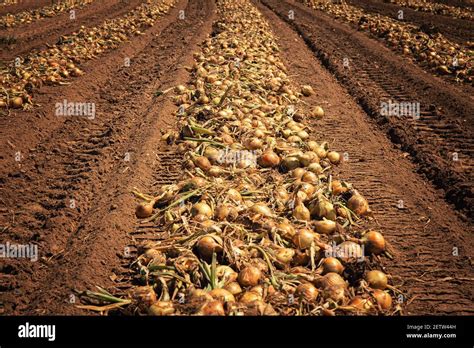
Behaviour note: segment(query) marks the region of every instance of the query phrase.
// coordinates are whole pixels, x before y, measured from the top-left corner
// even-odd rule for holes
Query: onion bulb
[[[376,231],[369,231],[362,237],[362,241],[363,241],[366,248],[370,253],[378,255],[379,254],[383,253],[385,250],[386,245],[385,240],[382,234]]]
[[[336,164],[340,163],[341,159],[341,155],[337,152],[335,151],[331,151],[329,152],[328,152],[326,157],[327,157],[332,164]]]
[[[255,301],[258,301],[262,299],[260,295],[258,293],[251,291],[246,291],[241,297],[239,301],[241,303],[246,304],[251,303]]]
[[[227,290],[225,289],[219,288],[217,288],[212,290],[208,293],[216,300],[218,300],[224,302],[224,303],[229,302],[235,302],[235,299],[233,294]]]
[[[276,260],[283,264],[289,264],[292,260],[295,254],[295,250],[294,250],[290,248],[278,248],[274,253]]]
[[[241,293],[242,292],[242,288],[240,287],[239,283],[234,281],[234,282],[229,283],[224,286],[224,290],[225,289],[235,296],[236,295]]]
[[[327,257],[329,258],[325,258],[321,264],[323,272],[323,274],[331,273],[331,272],[339,274],[342,274],[344,267],[338,259],[333,257]]]
[[[371,300],[369,299],[365,299],[359,296],[356,296],[350,301],[349,306],[359,310],[366,311],[371,310],[369,309],[373,308],[373,304]]]
[[[297,220],[308,221],[310,220],[310,212],[302,202],[299,202],[296,206],[293,211],[293,217],[297,219]]]
[[[265,168],[273,167],[277,166],[280,162],[280,158],[277,154],[270,150],[268,150],[263,153],[260,157],[258,162],[260,166],[264,167]]]
[[[149,315],[158,316],[164,316],[172,314],[175,312],[173,304],[171,301],[155,301],[148,309],[148,313]]]
[[[238,276],[238,281],[240,285],[244,287],[251,286],[256,286],[259,282],[262,277],[262,273],[259,268],[258,268],[254,266],[247,266],[247,267],[240,271],[239,275]]]
[[[273,212],[272,211],[265,203],[260,202],[252,205],[253,206],[249,210],[255,213],[268,217],[272,217],[273,216]]]
[[[310,247],[313,242],[315,238],[315,235],[311,230],[307,229],[301,229],[293,236],[292,240],[295,245],[300,249],[306,249]]]
[[[238,274],[230,267],[226,265],[218,265],[216,269],[216,274],[217,278],[225,284],[230,283],[236,281]]]
[[[379,289],[375,289],[372,294],[376,300],[377,302],[383,310],[387,310],[391,308],[392,304],[392,297],[388,293],[384,291]]]
[[[314,92],[313,88],[309,85],[303,85],[301,88],[301,92],[304,96],[308,97],[315,93]]]
[[[326,199],[325,198],[321,198],[316,202],[315,202],[311,208],[311,214],[321,218],[325,218],[331,220],[336,220],[336,212],[334,208],[333,204]]]
[[[205,236],[204,236],[197,242],[196,247],[198,252],[200,256],[208,260],[212,258],[213,253],[221,253],[223,250],[222,245],[222,241],[219,237],[211,235],[207,235]]]
[[[323,220],[314,222],[314,225],[313,223],[314,228],[317,233],[324,234],[328,235],[333,233],[336,229],[336,222],[334,221],[323,218]]]
[[[211,218],[213,215],[213,213],[211,207],[205,202],[198,202],[192,207],[191,212],[193,216],[201,215],[207,217],[207,218]]]
[[[135,214],[137,218],[147,218],[151,216],[153,212],[153,203],[148,203],[146,204],[138,204],[135,211]]]
[[[315,286],[310,283],[303,283],[305,284],[300,284],[296,289],[295,294],[298,298],[303,299],[309,302],[311,302],[315,301],[319,293],[319,292]]]
[[[318,106],[314,107],[311,113],[311,116],[318,119],[322,119],[324,116],[324,111],[322,107],[321,106]]]
[[[388,283],[388,280],[386,274],[378,270],[372,270],[367,273],[365,278],[369,286],[374,289],[378,289],[383,290],[387,287]]]
[[[355,192],[348,201],[347,206],[348,208],[358,215],[361,216],[365,215],[369,210],[368,201],[361,195],[357,192]]]
[[[199,314],[206,316],[223,316],[225,315],[225,311],[223,305],[221,301],[212,301],[207,303],[200,309]]]
[[[194,164],[202,170],[204,171],[208,171],[211,167],[212,165],[207,157],[203,156],[199,156],[194,159]]]

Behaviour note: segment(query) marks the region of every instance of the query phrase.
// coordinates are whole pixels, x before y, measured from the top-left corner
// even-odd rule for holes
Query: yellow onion
[[[379,254],[383,253],[385,250],[386,245],[385,240],[382,234],[376,231],[370,231],[365,234],[364,235],[361,240],[363,241],[366,248],[370,253],[378,255]]]
[[[371,300],[370,299],[366,299],[359,296],[356,296],[350,301],[349,306],[362,311],[367,311],[373,308],[373,304]]]
[[[205,148],[204,155],[204,156],[209,159],[210,162],[216,163],[219,159],[221,155],[221,152],[217,149],[213,147],[209,146]]]
[[[148,313],[149,315],[158,316],[164,316],[173,314],[175,310],[174,307],[173,303],[170,301],[155,301],[148,309]]]
[[[230,267],[226,265],[218,265],[216,269],[216,274],[217,278],[225,284],[230,283],[236,281],[238,274]]]
[[[256,286],[259,282],[262,277],[262,273],[259,268],[258,268],[254,266],[247,266],[247,267],[240,271],[239,275],[238,276],[238,281],[240,285],[244,287],[251,286]]]
[[[317,106],[312,109],[311,116],[318,119],[322,119],[324,116],[324,111],[322,107],[321,106]]]
[[[194,158],[194,164],[198,167],[204,171],[208,171],[211,167],[212,165],[207,157],[201,156]]]
[[[323,272],[323,274],[332,273],[342,274],[344,267],[338,259],[333,257],[328,257],[323,260],[321,264]]]
[[[214,252],[217,253],[221,253],[223,250],[222,245],[222,241],[219,237],[212,235],[207,235],[203,237],[196,243],[196,247],[198,252],[200,256],[206,259],[211,259]]]
[[[225,311],[223,305],[221,301],[210,301],[212,302],[208,302],[200,309],[199,313],[200,315],[209,316],[223,316],[225,315]]]
[[[340,180],[335,180],[331,182],[331,187],[332,193],[336,195],[347,192],[348,190],[348,188],[343,185]]]
[[[305,284],[300,284],[296,289],[295,294],[298,298],[303,299],[309,302],[311,302],[315,301],[318,296],[319,292],[317,288],[313,285],[310,283],[303,283]]]
[[[309,164],[307,168],[307,170],[315,174],[319,175],[323,173],[323,169],[321,165],[318,163],[314,162],[310,164]]]
[[[334,208],[333,204],[326,199],[322,197],[316,202],[315,202],[311,208],[311,214],[318,217],[323,218],[323,217],[330,220],[336,220],[336,212]]]
[[[212,290],[208,293],[216,300],[218,300],[224,302],[224,303],[229,302],[235,302],[235,299],[233,294],[227,290],[225,289],[219,288],[217,288]]]
[[[225,285],[224,288],[225,289],[235,296],[236,295],[241,293],[242,291],[242,290],[238,282],[232,282]]]
[[[200,215],[210,218],[214,215],[213,214],[211,207],[205,202],[199,202],[195,204],[194,204],[191,210],[192,215],[195,216]]]
[[[378,270],[372,270],[367,273],[365,278],[369,286],[374,289],[378,289],[383,290],[387,287],[388,283],[388,280],[386,274]]]
[[[317,154],[318,157],[322,159],[326,157],[327,156],[327,152],[325,148],[322,145],[312,150]]]
[[[296,206],[293,211],[293,217],[297,219],[297,220],[308,221],[310,220],[310,212],[302,202],[299,202]]]
[[[140,304],[145,304],[146,306],[150,306],[157,301],[157,297],[153,287],[149,286],[139,286],[137,287],[132,289],[130,293],[131,298],[135,300]]]
[[[267,150],[260,156],[259,161],[259,165],[265,168],[273,167],[277,166],[280,162],[280,159],[278,155],[272,151],[271,150]]]
[[[312,183],[316,183],[318,182],[318,178],[316,174],[310,171],[308,171],[304,173],[301,179],[303,182]]]
[[[333,272],[328,272],[330,273],[325,274],[320,281],[321,287],[323,288],[338,287],[346,289],[347,285],[344,279],[337,273]]]
[[[314,222],[313,224],[314,228],[317,233],[324,234],[328,235],[334,233],[334,232],[336,228],[336,222],[334,221],[323,218],[323,220]]]
[[[261,202],[260,202],[252,205],[250,209],[253,213],[259,214],[267,217],[271,217],[273,216],[273,212],[272,211],[265,203]]]
[[[258,293],[250,291],[246,291],[248,292],[243,293],[239,301],[241,303],[246,304],[251,303],[255,301],[258,301],[262,299],[260,295]]]
[[[153,212],[153,208],[154,202],[150,203],[144,204],[138,204],[135,211],[135,214],[137,218],[147,218],[151,216]]]
[[[235,189],[232,188],[227,191],[227,196],[228,198],[233,200],[237,202],[241,202],[242,201],[242,197],[240,193]]]
[[[261,139],[255,137],[255,138],[248,139],[245,143],[246,148],[250,150],[254,150],[261,149],[263,145],[263,143]]]
[[[384,291],[379,289],[375,289],[372,294],[382,309],[383,310],[387,310],[391,308],[392,304],[392,297],[388,293]]]
[[[356,214],[360,216],[364,215],[369,211],[369,207],[368,202],[364,197],[357,192],[355,192],[348,201],[347,206],[348,208]]]
[[[274,196],[280,201],[284,202],[288,201],[289,197],[289,195],[285,188],[283,187],[278,187],[274,192]]]
[[[294,227],[290,224],[289,224],[287,220],[282,222],[277,226],[277,227],[280,232],[281,232],[281,236],[285,238],[291,238],[295,235],[295,231]]]
[[[303,168],[295,168],[291,173],[292,177],[296,179],[301,179],[302,177],[306,172],[307,171]]]
[[[281,262],[283,264],[289,264],[292,260],[295,254],[295,252],[293,249],[289,248],[278,248],[274,253],[274,255],[277,261]]]
[[[300,163],[297,157],[291,156],[287,156],[289,157],[285,157],[281,162],[281,166],[284,171],[290,171],[296,168],[300,167]]]
[[[312,196],[316,190],[316,188],[311,183],[303,182],[299,188],[299,191],[301,191],[305,193],[310,200]]]
[[[341,159],[341,156],[338,152],[334,151],[329,151],[326,156],[332,164],[336,164],[340,163]]]
[[[309,85],[303,85],[301,89],[301,93],[305,96],[307,97],[312,95],[313,93],[314,95],[314,91],[313,88]]]
[[[315,238],[315,233],[308,229],[301,229],[297,231],[297,233],[293,236],[292,240],[295,245],[300,249],[306,249],[310,247],[313,242]]]
[[[215,217],[217,221],[222,221],[226,220],[230,213],[230,209],[229,206],[222,204],[217,207],[215,211]]]
[[[23,104],[23,99],[20,97],[15,97],[10,100],[10,107],[15,108],[21,108]]]

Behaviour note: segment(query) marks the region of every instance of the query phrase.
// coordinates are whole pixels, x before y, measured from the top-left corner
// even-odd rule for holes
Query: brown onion
[[[385,240],[382,234],[376,231],[369,231],[362,237],[362,241],[363,241],[365,246],[368,251],[369,252],[377,255],[383,253],[385,250],[386,245]]]
[[[238,281],[240,285],[245,287],[249,286],[253,286],[257,285],[262,277],[262,273],[259,268],[258,268],[254,266],[248,266],[239,272]]]
[[[280,159],[278,155],[269,149],[268,151],[266,151],[260,156],[259,161],[259,165],[265,168],[274,167],[280,164]]]
[[[135,214],[137,218],[147,218],[151,216],[153,212],[153,209],[154,203],[149,203],[145,204],[138,204],[135,211]]]
[[[295,295],[299,298],[311,302],[315,301],[318,296],[319,292],[317,288],[313,285],[310,283],[303,283],[305,284],[301,284],[296,288]]]
[[[374,289],[378,289],[383,290],[387,287],[388,283],[388,280],[386,274],[378,270],[372,270],[367,273],[365,278],[369,286]]]
[[[333,233],[336,229],[336,222],[334,221],[323,218],[323,220],[314,222],[313,224],[314,228],[317,233],[324,234],[328,235]]]
[[[225,311],[223,305],[221,301],[212,301],[207,303],[200,309],[199,314],[206,316],[223,316],[225,315]]]
[[[214,252],[217,253],[221,253],[223,250],[222,245],[222,241],[217,236],[207,235],[201,238],[196,244],[197,250],[200,256],[206,259],[211,259]]]
[[[367,201],[363,196],[356,192],[355,192],[348,201],[347,206],[348,208],[358,215],[361,216],[365,215],[369,210],[368,202]]]
[[[204,171],[208,171],[212,166],[212,165],[207,157],[201,156],[194,158],[194,164],[198,167]]]
[[[329,257],[324,259],[321,265],[323,270],[323,274],[332,273],[342,274],[343,270],[344,272],[344,267],[338,259],[333,257]]]
[[[224,302],[224,303],[229,302],[235,302],[235,299],[233,294],[227,290],[225,289],[219,288],[217,288],[212,290],[208,293],[216,300],[218,300]]]
[[[378,289],[375,289],[372,294],[376,300],[377,302],[383,310],[387,310],[391,308],[392,304],[392,299],[390,295],[386,292],[382,290]]]
[[[191,212],[193,216],[200,215],[207,216],[205,217],[210,218],[214,215],[213,214],[211,207],[205,202],[198,202],[192,207]]]
[[[294,236],[292,239],[293,243],[300,249],[306,249],[310,247],[313,242],[315,238],[315,233],[308,229],[300,229]]]

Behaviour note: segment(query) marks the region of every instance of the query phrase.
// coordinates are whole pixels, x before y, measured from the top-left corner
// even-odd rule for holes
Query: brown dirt
[[[428,33],[433,33],[438,32],[442,34],[451,41],[461,44],[474,40],[474,24],[472,21],[441,15],[418,11],[408,7],[404,7],[396,4],[387,3],[377,0],[349,0],[348,3],[361,8],[370,13],[376,13],[396,19],[398,19],[398,11],[403,9],[404,22],[408,22],[421,27]]]
[[[71,20],[68,11],[55,17],[41,19],[29,24],[0,30],[0,37],[11,37],[15,38],[15,42],[11,44],[0,43],[1,52],[0,55],[0,61],[9,61],[34,49],[43,49],[46,45],[56,43],[61,36],[67,35],[78,30],[81,26],[90,27],[99,25],[105,20],[111,18],[119,17],[136,8],[143,0],[104,0],[100,1],[96,1],[89,5],[76,10],[76,20]]]
[[[277,11],[281,18],[288,20],[288,11],[295,10],[295,18],[290,24],[304,39],[324,65],[348,88],[353,96],[387,133],[394,143],[400,144],[401,149],[411,154],[418,165],[417,171],[427,176],[436,186],[445,190],[447,199],[472,219],[474,215],[474,185],[472,181],[474,166],[472,155],[474,151],[473,129],[474,121],[474,102],[468,87],[460,88],[424,72],[419,67],[385,47],[379,42],[343,23],[339,23],[327,15],[296,3],[264,1]],[[416,120],[410,117],[382,116],[380,104],[389,100],[420,103],[420,118]],[[348,59],[349,69],[343,66],[344,59]]]
[[[13,14],[27,10],[35,9],[46,6],[51,4],[51,0],[22,0],[24,1],[19,1],[17,2],[19,3],[10,5],[0,6],[0,16],[2,16],[8,14]]]
[[[462,8],[469,7],[474,7],[474,1],[470,0],[434,0],[434,2],[439,3],[440,3],[451,6],[462,7]]]
[[[37,101],[43,106],[29,113],[19,112],[11,116],[11,125],[2,125],[2,130],[11,130],[8,140],[14,147],[3,155],[1,226],[10,226],[3,234],[4,239],[17,243],[38,243],[41,260],[37,262],[24,262],[17,260],[2,261],[0,286],[3,292],[0,300],[7,314],[65,314],[82,313],[67,301],[75,289],[94,289],[95,285],[109,286],[114,284],[108,277],[123,271],[120,267],[125,248],[130,242],[128,234],[134,223],[134,201],[129,192],[134,186],[141,188],[153,182],[152,172],[159,163],[161,133],[174,125],[170,110],[173,106],[165,96],[154,97],[155,92],[186,81],[187,77],[184,65],[191,63],[193,50],[210,31],[213,9],[209,0],[189,1],[182,0],[170,13],[142,36],[100,59],[100,65],[92,61],[86,68],[86,75],[67,87],[42,89]],[[95,119],[75,118],[58,118],[53,115],[52,104],[64,100],[96,102],[97,112]],[[25,158],[18,164],[12,163],[10,155],[19,149]],[[132,66],[128,68],[122,66],[125,57],[131,57]],[[185,10],[185,20],[178,19],[178,10]],[[68,206],[72,197],[76,203],[75,209]],[[130,162],[124,160],[128,151]]]
[[[397,251],[394,261],[384,262],[395,283],[400,285],[405,294],[406,314],[474,314],[474,273],[472,269],[474,241],[472,237],[472,226],[463,222],[443,200],[439,192],[416,172],[416,167],[405,154],[393,145],[374,120],[369,118],[353,98],[324,67],[294,30],[264,5],[259,4],[259,8],[273,26],[273,30],[280,39],[279,43],[291,75],[301,84],[311,84],[317,93],[307,101],[312,105],[321,104],[327,112],[325,119],[319,122],[313,121],[311,125],[321,139],[330,140],[330,147],[348,155],[349,159],[339,170],[339,177],[353,183],[369,200],[384,234]],[[278,12],[288,14],[288,6],[278,1],[263,0]],[[315,16],[311,20],[313,30],[322,30],[325,23]],[[336,33],[326,38],[341,45],[343,41]],[[308,17],[295,10],[295,21],[305,21]],[[461,249],[459,256],[452,256],[453,246]],[[397,207],[399,200],[403,201],[403,210]],[[319,32],[317,37],[324,36],[325,32]]]

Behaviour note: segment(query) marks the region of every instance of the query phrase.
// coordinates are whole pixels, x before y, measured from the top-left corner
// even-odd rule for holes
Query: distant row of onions
[[[385,40],[388,46],[400,52],[409,57],[413,57],[420,65],[440,75],[449,75],[454,77],[457,82],[472,83],[474,73],[473,68],[474,42],[467,42],[463,45],[452,42],[439,33],[431,34],[425,33],[417,26],[375,13],[368,13],[362,9],[348,4],[340,5],[320,0],[298,0],[313,8],[327,12],[339,19],[355,24],[359,28]]]
[[[65,0],[60,2],[37,9],[33,9],[20,12],[13,14],[7,14],[4,16],[0,17],[0,28],[9,28],[24,24],[32,23],[34,21],[43,18],[53,17],[58,15],[64,12],[69,11],[75,9],[79,9],[87,5],[91,4],[94,0]]]
[[[470,20],[474,20],[473,7],[468,7],[462,8],[432,1],[418,0],[388,0],[392,3],[406,7],[412,8],[418,11],[424,12],[428,12],[436,14],[449,16],[457,18]]]
[[[138,257],[133,263],[137,284],[125,294],[115,294],[123,298],[118,306],[127,304],[125,312],[155,315],[291,315],[392,314],[400,311],[400,305],[393,300],[397,291],[381,264],[384,256],[389,256],[388,245],[380,231],[363,227],[371,214],[367,200],[348,183],[331,176],[332,168],[343,161],[339,153],[330,149],[327,142],[314,140],[306,123],[308,118],[324,119],[324,110],[319,106],[307,107],[302,98],[314,94],[313,87],[306,85],[298,87],[290,80],[279,55],[279,48],[267,22],[248,0],[218,0],[214,34],[202,43],[200,52],[194,54],[195,64],[189,68],[192,78],[186,86],[175,86],[172,98],[178,107],[179,133],[169,132],[162,137],[183,155],[183,180],[174,184],[164,185],[150,195],[134,190],[134,194],[142,201],[136,208],[136,216],[143,222],[154,222],[157,227],[156,239],[138,245]]]
[[[31,107],[33,92],[44,84],[53,85],[62,84],[74,77],[81,76],[83,72],[78,65],[84,62],[94,58],[107,51],[115,48],[135,35],[142,35],[144,30],[154,25],[155,21],[170,10],[177,0],[150,0],[120,18],[109,19],[97,27],[87,28],[82,26],[79,31],[66,36],[61,37],[58,43],[47,49],[33,52],[18,60],[13,61],[0,71],[0,81],[2,88],[0,92],[0,108],[24,108]]]

